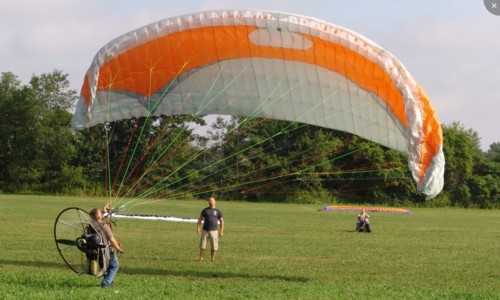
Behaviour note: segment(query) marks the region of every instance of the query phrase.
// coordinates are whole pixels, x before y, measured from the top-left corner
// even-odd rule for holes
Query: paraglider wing
[[[368,207],[364,206],[348,205],[328,205],[323,208],[324,211],[328,210],[339,211],[360,211],[364,209],[365,211],[374,212],[382,212],[395,213],[408,214],[412,214],[412,211],[408,209],[403,208],[389,207],[374,207],[370,206]]]
[[[431,197],[436,196],[443,187],[444,164],[441,128],[431,103],[420,86],[394,56],[370,40],[352,31],[317,19],[286,13],[250,10],[204,12],[165,19],[120,36],[103,47],[96,55],[85,77],[76,111],[72,123],[73,130],[111,121],[135,117],[186,114],[200,115],[215,114],[254,117],[293,121],[349,132],[407,154],[409,167],[420,191]]]

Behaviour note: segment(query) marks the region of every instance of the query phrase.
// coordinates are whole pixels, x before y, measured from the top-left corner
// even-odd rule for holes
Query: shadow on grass
[[[61,260],[61,263],[53,262],[32,261],[22,261],[8,260],[0,259],[0,265],[24,266],[28,267],[49,268],[59,269],[63,269],[67,268],[66,264]]]
[[[256,274],[252,274],[229,272],[223,272],[215,270],[213,271],[186,271],[145,268],[132,268],[121,265],[118,272],[120,273],[132,275],[147,275],[178,276],[186,277],[187,276],[210,279],[227,279],[231,278],[252,279],[274,280],[278,280],[292,282],[308,282],[310,278],[303,277],[274,275]],[[67,267],[64,263],[33,261],[0,260],[0,265],[6,265],[32,267],[58,269],[67,269]]]
[[[158,275],[169,276],[194,277],[210,279],[228,279],[232,278],[251,279],[274,280],[286,281],[291,282],[302,282],[304,283],[309,281],[309,278],[304,277],[292,276],[271,275],[261,274],[255,274],[239,273],[215,270],[211,271],[196,271],[188,270],[190,271],[168,270],[162,269],[140,268],[132,268],[123,266],[120,266],[120,272],[124,274],[135,275]]]

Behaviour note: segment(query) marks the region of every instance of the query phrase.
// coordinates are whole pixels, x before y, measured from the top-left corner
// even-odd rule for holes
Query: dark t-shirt
[[[222,213],[219,209],[207,207],[201,212],[201,216],[203,216],[204,220],[203,229],[208,231],[212,231],[217,230],[218,226],[218,220],[223,217]]]

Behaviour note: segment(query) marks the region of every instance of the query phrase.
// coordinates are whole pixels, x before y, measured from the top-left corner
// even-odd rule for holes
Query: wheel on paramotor
[[[102,233],[96,229],[96,224],[92,220],[88,212],[76,207],[71,207],[63,210],[56,219],[54,226],[54,235],[56,246],[61,257],[70,269],[79,275],[85,274],[94,275],[98,277],[102,276],[106,271],[109,261],[109,248],[102,245]]]

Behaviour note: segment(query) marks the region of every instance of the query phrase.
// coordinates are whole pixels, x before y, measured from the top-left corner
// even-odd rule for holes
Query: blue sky
[[[147,24],[169,17],[212,9],[244,9],[248,8],[289,12],[317,18],[355,31],[374,41],[395,55],[423,87],[435,106],[440,122],[446,124],[457,121],[479,133],[483,150],[487,150],[492,142],[500,142],[500,16],[493,15],[487,11],[482,0],[439,0],[433,1],[363,0],[352,1],[328,0],[289,1],[283,0],[217,0],[207,1],[133,0],[22,0],[14,1],[0,0],[0,72],[10,71],[18,76],[22,83],[27,84],[32,74],[42,74],[57,69],[67,73],[74,89],[80,90],[84,75],[97,51],[109,41],[122,34]]]

